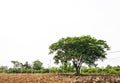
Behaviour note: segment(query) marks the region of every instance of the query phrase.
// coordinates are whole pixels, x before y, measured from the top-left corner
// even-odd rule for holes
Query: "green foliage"
[[[77,74],[81,73],[80,72],[81,67],[83,63],[87,64],[89,66],[96,66],[95,62],[99,59],[102,60],[106,58],[106,51],[109,50],[109,46],[107,45],[106,41],[102,40],[98,40],[95,38],[88,35],[89,36],[73,37],[69,37],[60,39],[59,41],[52,44],[52,46],[51,44],[49,48],[50,50],[49,54],[55,53],[56,55],[54,57],[55,63],[59,64],[57,63],[61,62],[62,63],[66,63],[66,64],[70,61],[74,62],[73,63],[73,65],[76,70]]]
[[[25,68],[21,68],[20,70],[19,68],[20,72],[18,73],[32,73],[33,72],[32,69]]]
[[[118,72],[114,69],[109,69],[108,72],[110,74],[117,74]]]
[[[47,69],[41,69],[41,73],[49,73],[50,72],[49,69],[45,68]]]
[[[50,68],[43,68],[39,70],[35,70],[31,68],[32,69],[24,68],[10,68],[8,69],[5,65],[3,68],[3,65],[0,69],[0,73],[75,73],[75,70],[73,68],[75,67],[69,66],[66,68],[65,69],[67,70],[63,70],[64,68],[64,66],[60,66],[59,68],[54,67]],[[89,68],[83,67],[82,70],[82,74],[120,74],[120,66],[113,66],[113,67],[109,65],[110,67],[109,69],[108,67],[102,68]]]
[[[49,67],[49,72],[52,73],[58,73],[58,68],[54,67],[50,68]]]
[[[5,73],[8,69],[8,67],[6,66],[0,66],[0,73]]]
[[[41,73],[41,69],[44,68],[42,66],[42,62],[41,62],[38,60],[37,60],[33,62],[33,66],[31,66],[28,62],[27,60],[24,64],[20,62],[16,61],[11,61],[13,64],[13,68],[10,68],[5,71],[5,68],[4,70],[6,73]],[[3,73],[3,70],[2,71],[0,68],[0,72]],[[3,66],[2,68],[3,69]]]
[[[108,66],[107,64],[106,69],[111,69],[113,67],[109,65]]]
[[[107,67],[103,68],[87,68],[82,70],[82,73],[87,74],[92,74],[90,73],[95,74],[120,74],[120,66],[115,66],[113,67],[109,65]]]
[[[6,72],[9,73],[20,73],[21,72],[20,69],[14,68],[8,68],[10,69]]]
[[[13,67],[16,68],[20,68],[22,65],[20,62],[16,61],[11,61],[12,64],[13,62]]]
[[[60,68],[63,73],[74,72],[75,70],[74,71],[74,66],[69,63],[63,63],[60,67]]]
[[[27,62],[29,61],[26,61],[25,64],[20,63],[22,64],[22,68],[31,69],[31,65]]]
[[[43,68],[42,65],[43,63],[38,60],[37,60],[33,62],[33,69],[35,70],[39,70]]]

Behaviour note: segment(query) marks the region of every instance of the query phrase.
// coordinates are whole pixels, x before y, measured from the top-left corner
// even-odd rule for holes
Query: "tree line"
[[[0,66],[0,72],[3,73],[33,73],[31,72],[35,73],[33,72],[39,72],[39,70],[43,69],[43,63],[41,61],[37,60],[36,60],[31,64],[29,64],[27,60],[25,63],[22,63],[18,61],[12,61],[10,62],[14,65],[13,66],[12,68],[8,68],[7,66]]]
[[[12,64],[13,62],[13,67],[9,68],[6,66],[0,66],[0,73],[66,73],[75,74],[76,70],[75,70],[74,66],[69,63],[70,64],[62,64],[61,66],[57,67],[45,68],[43,67],[43,63],[41,61],[37,60],[35,61],[34,61],[32,65],[27,62],[29,61],[26,61],[23,65],[23,63],[16,61],[11,61]],[[81,74],[120,74],[120,68],[119,64],[118,66],[112,66],[108,65],[105,67],[101,67],[103,68],[97,67],[92,67],[82,66],[81,69]]]

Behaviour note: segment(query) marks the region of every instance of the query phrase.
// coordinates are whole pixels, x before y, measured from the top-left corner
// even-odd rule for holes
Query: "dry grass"
[[[120,83],[120,75],[91,75],[77,76],[66,74],[0,74],[0,83]]]

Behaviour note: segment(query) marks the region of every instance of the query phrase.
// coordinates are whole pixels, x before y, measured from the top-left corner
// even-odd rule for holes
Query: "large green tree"
[[[75,69],[76,69],[76,73],[79,74],[82,72],[80,71],[83,63],[87,64],[89,66],[96,66],[95,62],[99,60],[103,60],[105,59],[107,54],[106,51],[109,50],[109,46],[107,45],[106,41],[102,40],[99,40],[95,38],[88,35],[87,36],[73,37],[62,38],[56,42],[50,45],[49,48],[50,51],[49,54],[55,54],[54,58],[53,58],[58,65],[59,62],[63,63],[72,62]]]

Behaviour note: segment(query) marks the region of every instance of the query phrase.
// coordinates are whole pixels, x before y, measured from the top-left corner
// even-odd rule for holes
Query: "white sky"
[[[120,51],[120,41],[119,37],[120,33],[119,31],[120,25],[120,0],[0,0],[0,65],[5,65],[10,66],[12,65],[11,60],[17,60],[24,63],[26,61],[32,63],[33,61],[38,59],[43,62],[46,67],[50,64],[50,59],[52,59],[52,55],[48,55],[49,50],[48,49],[49,45],[55,42],[62,37],[73,36],[90,35],[97,38],[98,39],[102,39],[107,41],[111,48],[111,51]],[[119,58],[120,53],[110,53],[112,54],[108,54],[108,60],[99,63],[99,66],[104,66],[107,64],[115,65],[119,65],[120,61],[120,56]]]

